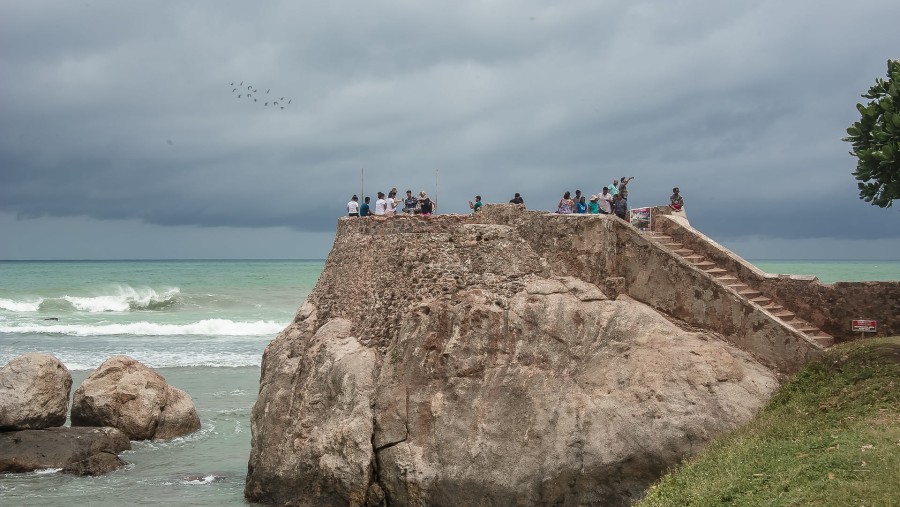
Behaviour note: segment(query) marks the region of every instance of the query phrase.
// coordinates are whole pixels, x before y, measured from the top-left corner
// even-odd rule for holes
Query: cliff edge
[[[645,239],[632,227],[611,216],[556,216],[507,205],[486,207],[475,216],[397,217],[390,219],[340,219],[335,242],[317,286],[298,311],[294,321],[267,347],[263,358],[259,397],[252,414],[252,447],[244,496],[251,500],[286,505],[628,505],[669,467],[700,450],[715,436],[750,419],[777,386],[777,373],[819,353],[815,345],[779,330],[729,296],[685,277],[686,264]],[[716,323],[709,331],[691,325],[677,313],[700,311]],[[691,293],[694,306],[709,298],[709,308],[688,309],[676,289]],[[668,301],[676,311],[664,313],[637,299]],[[743,346],[749,334],[754,344]]]

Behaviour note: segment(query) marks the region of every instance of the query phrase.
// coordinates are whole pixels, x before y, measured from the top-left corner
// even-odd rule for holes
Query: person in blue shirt
[[[587,204],[584,196],[581,196],[579,200],[577,201],[576,206],[576,212],[580,214],[583,214],[587,212]]]
[[[360,205],[359,214],[360,217],[369,216],[370,214],[370,197],[365,197],[364,200],[363,204]]]

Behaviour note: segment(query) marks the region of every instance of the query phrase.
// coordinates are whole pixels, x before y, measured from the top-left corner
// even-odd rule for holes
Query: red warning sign
[[[863,319],[856,320],[851,320],[851,330],[857,332],[876,332],[877,328],[877,321],[873,320]]]

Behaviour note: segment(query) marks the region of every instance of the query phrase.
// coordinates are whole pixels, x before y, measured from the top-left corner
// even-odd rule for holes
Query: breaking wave
[[[118,335],[151,336],[204,335],[221,336],[250,336],[271,335],[279,332],[286,327],[286,323],[279,323],[271,321],[238,322],[226,319],[206,319],[198,322],[183,324],[162,324],[143,321],[139,322],[115,324],[38,324],[30,323],[18,325],[0,325],[0,333],[32,333],[74,336],[103,336]]]
[[[176,304],[180,289],[176,287],[159,292],[149,287],[140,288],[136,289],[126,285],[118,285],[115,289],[113,294],[88,297],[78,297],[64,296],[62,299],[68,302],[78,311],[93,312],[125,312],[131,310],[152,310],[165,308]]]
[[[0,298],[0,310],[15,312],[36,312],[42,310],[54,311],[67,306],[77,311],[94,313],[99,312],[126,312],[134,310],[159,310],[168,308],[177,304],[180,289],[176,287],[158,291],[148,287],[136,288],[126,285],[115,285],[110,294],[89,296],[36,297],[20,300]]]
[[[22,301],[0,298],[0,310],[3,310],[15,312],[37,312],[44,300],[40,298],[31,299]]]

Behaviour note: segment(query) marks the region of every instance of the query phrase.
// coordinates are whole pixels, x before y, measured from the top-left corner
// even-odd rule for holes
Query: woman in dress
[[[565,191],[563,198],[559,201],[557,213],[560,214],[569,214],[573,213],[574,206],[574,202],[572,201],[570,191]]]

